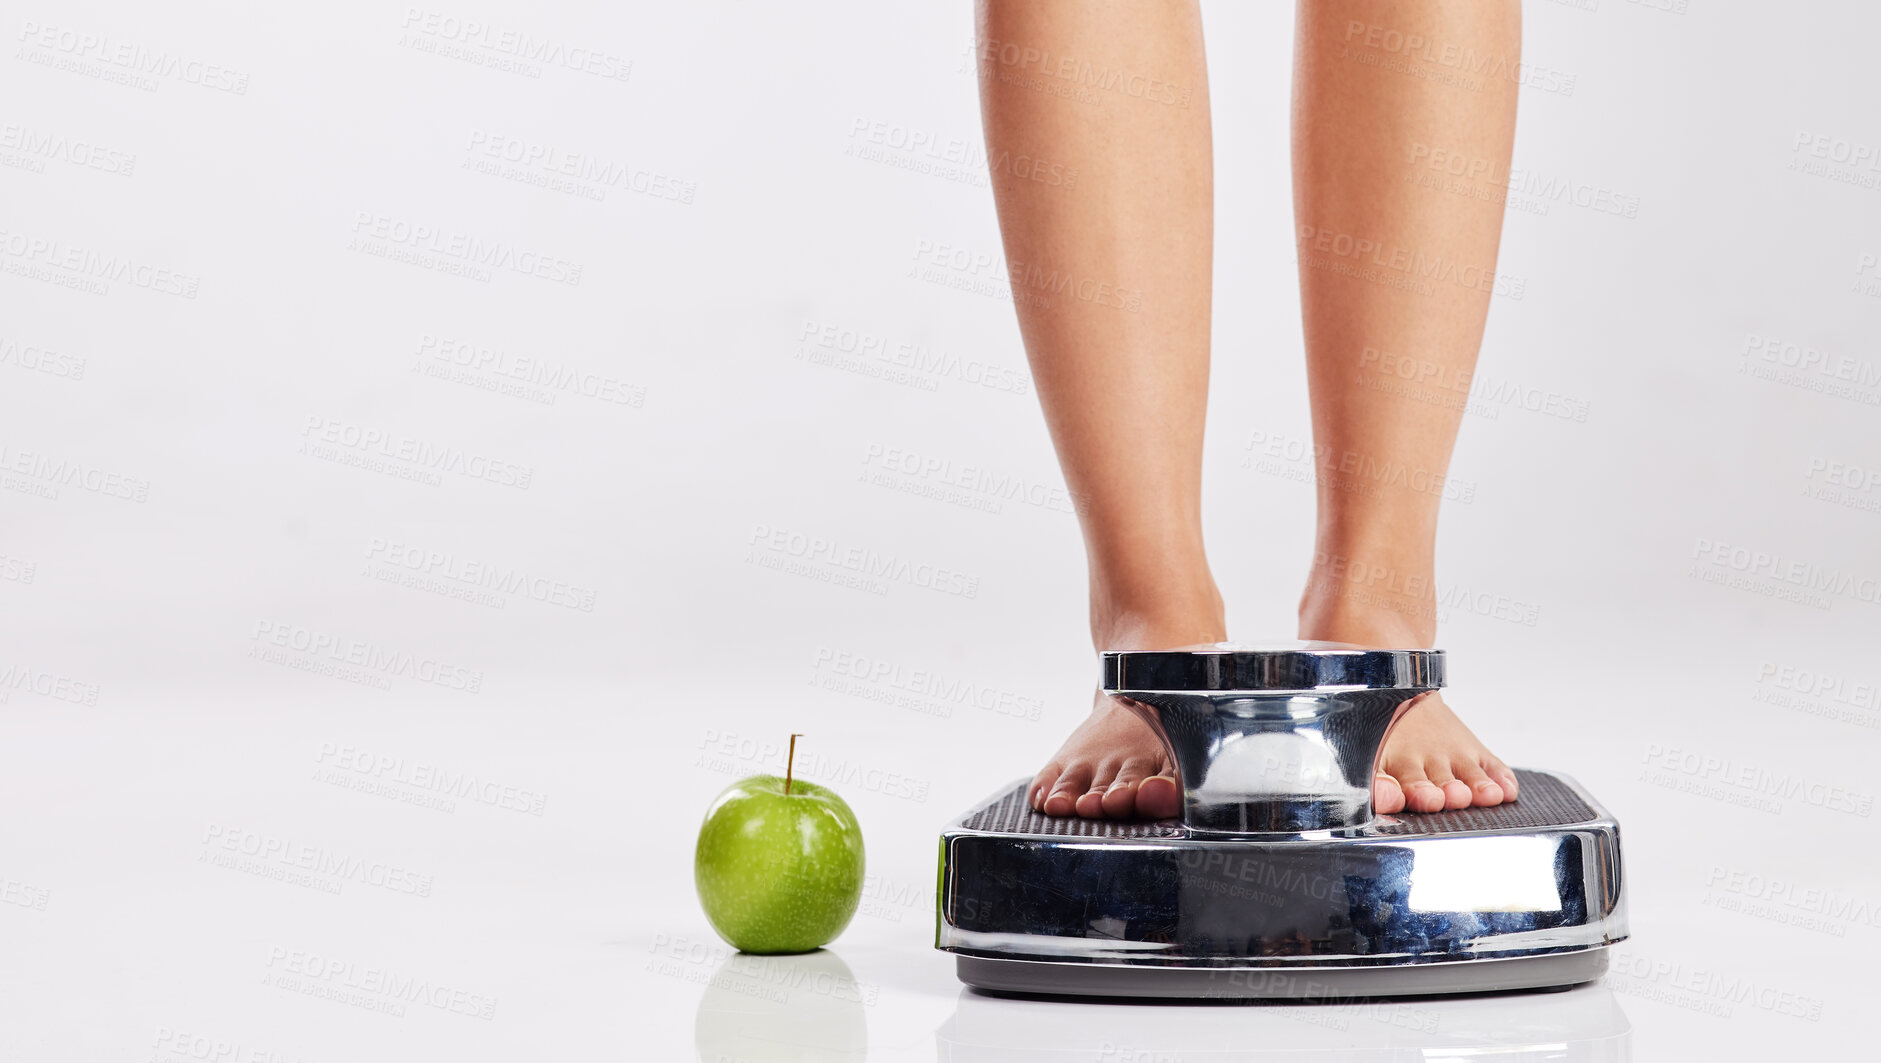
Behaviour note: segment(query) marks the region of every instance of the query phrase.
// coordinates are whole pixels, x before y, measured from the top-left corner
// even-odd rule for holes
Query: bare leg
[[[1089,564],[1091,634],[1097,649],[1166,648],[1224,639],[1223,604],[1204,556],[1200,511],[1201,457],[1208,374],[1213,222],[1212,155],[1200,16],[1194,0],[1058,0],[1048,3],[982,1],[977,11],[982,112],[996,200],[1022,335],[1063,473],[1076,501]],[[1033,782],[1032,805],[1057,815],[1174,815],[1180,798],[1161,745],[1138,719],[1099,694],[1091,715]],[[1153,98],[1097,88],[1067,97],[1053,72],[1066,60],[1140,74],[1162,87]],[[1074,183],[1054,183],[1019,176],[999,161],[1022,156],[1078,171]],[[1070,287],[1034,282],[1055,275]]]
[[[1502,204],[1411,184],[1414,162],[1437,150],[1484,162],[1505,176],[1512,150],[1517,91],[1511,76],[1521,46],[1519,0],[1408,0],[1388,5],[1302,0],[1298,8],[1293,125],[1295,216],[1315,440],[1323,458],[1314,567],[1300,607],[1301,637],[1382,646],[1431,647],[1437,631],[1432,596],[1438,506],[1462,411],[1376,388],[1385,359],[1411,359],[1427,384],[1466,380],[1475,364],[1487,314],[1503,215]],[[1517,796],[1514,776],[1445,705],[1433,698],[1405,717],[1388,742],[1373,795],[1382,812],[1492,805]],[[1455,84],[1440,56],[1488,58],[1474,84]]]

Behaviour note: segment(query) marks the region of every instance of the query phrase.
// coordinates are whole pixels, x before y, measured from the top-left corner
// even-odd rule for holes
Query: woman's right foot
[[[1099,691],[1090,716],[1074,732],[1032,782],[1029,793],[1031,807],[1048,815],[1090,818],[1169,818],[1177,814],[1182,796],[1165,749],[1149,726],[1119,700]]]
[[[1099,819],[1166,818],[1178,815],[1182,795],[1165,748],[1150,726],[1118,699],[1098,691],[1090,714],[1033,780],[1027,794],[1032,808],[1048,815]],[[1092,626],[1100,649],[1166,649],[1225,641],[1224,607],[1210,580],[1202,580],[1200,589],[1188,596],[1194,605],[1175,611],[1176,620],[1154,619],[1133,612],[1096,620]]]

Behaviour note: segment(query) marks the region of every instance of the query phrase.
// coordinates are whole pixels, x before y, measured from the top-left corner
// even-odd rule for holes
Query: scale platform
[[[1369,651],[1307,643],[1303,648],[1251,649],[1235,647],[1106,656],[1106,689],[1123,694],[1158,729],[1178,765],[1185,798],[1182,818],[1142,823],[1048,817],[1028,807],[1025,780],[1003,789],[942,832],[936,945],[954,954],[960,980],[984,991],[1024,995],[1203,1000],[1323,1000],[1559,988],[1595,980],[1606,970],[1608,947],[1626,938],[1618,823],[1566,775],[1518,770],[1519,800],[1498,807],[1374,816],[1369,802],[1371,770],[1390,726],[1421,694],[1442,684],[1441,651]],[[1216,657],[1187,676],[1132,664],[1129,658],[1171,657]],[[1130,684],[1132,673],[1160,679],[1156,687]]]

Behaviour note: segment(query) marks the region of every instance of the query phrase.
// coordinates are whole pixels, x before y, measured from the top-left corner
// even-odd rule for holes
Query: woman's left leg
[[[1438,507],[1461,417],[1460,395],[1476,362],[1493,285],[1504,206],[1493,182],[1507,177],[1513,142],[1521,23],[1519,0],[1405,0],[1387,5],[1304,0],[1298,6],[1294,83],[1293,150],[1296,232],[1315,442],[1322,456],[1314,564],[1299,611],[1301,637],[1376,646],[1430,647],[1435,640],[1434,577]],[[1404,717],[1387,742],[1373,796],[1380,812],[1492,805],[1517,797],[1516,777],[1440,699],[1432,697]],[[1486,199],[1452,183],[1421,181],[1434,154],[1464,161]],[[1412,388],[1384,368],[1412,364]]]

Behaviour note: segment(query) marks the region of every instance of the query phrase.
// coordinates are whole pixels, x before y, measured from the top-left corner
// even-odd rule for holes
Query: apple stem
[[[792,771],[794,760],[794,749],[796,739],[802,735],[794,733],[790,735],[789,750],[786,769],[785,792],[787,796],[791,794]]]

